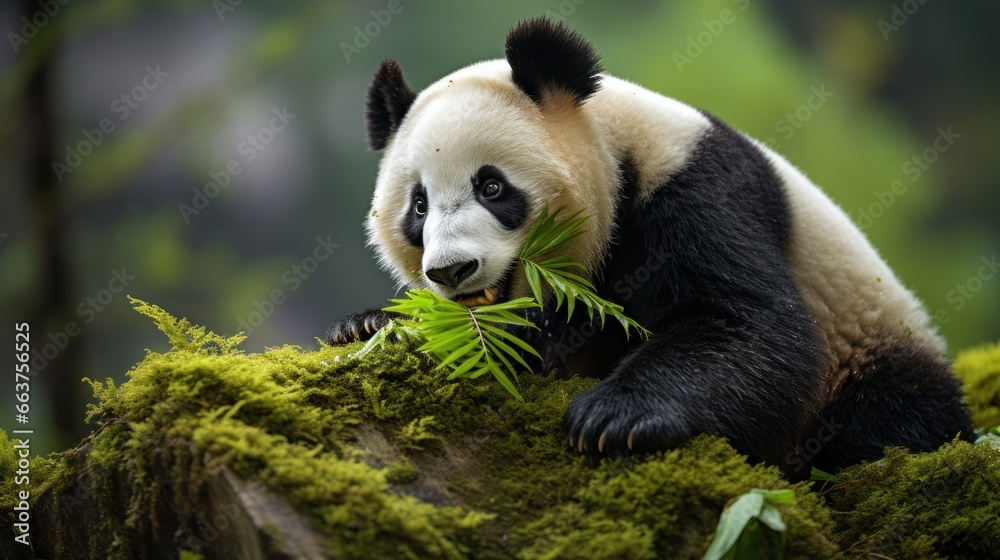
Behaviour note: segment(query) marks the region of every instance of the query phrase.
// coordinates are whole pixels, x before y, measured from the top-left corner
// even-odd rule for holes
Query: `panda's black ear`
[[[510,31],[505,44],[506,57],[512,69],[512,77],[515,84],[537,103],[542,103],[545,94],[568,93],[576,104],[581,104],[599,89],[601,67],[600,58],[590,43],[580,35],[561,23],[555,23],[547,18],[542,17],[522,22]]]
[[[397,62],[391,59],[385,59],[380,65],[368,90],[366,105],[366,123],[369,148],[376,151],[384,149],[390,136],[397,130],[416,97],[412,89],[407,85]]]

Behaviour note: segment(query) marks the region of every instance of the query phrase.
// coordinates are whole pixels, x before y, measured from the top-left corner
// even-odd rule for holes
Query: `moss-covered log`
[[[572,396],[595,382],[523,375],[517,380],[523,403],[487,379],[449,383],[423,359],[396,345],[357,360],[349,356],[357,347],[305,351],[289,346],[250,356],[236,350],[241,338],[223,338],[173,318],[155,307],[139,304],[137,309],[153,318],[174,347],[169,353],[151,353],[131,371],[128,383],[94,382],[98,402],[90,415],[101,427],[75,450],[32,461],[31,548],[16,544],[11,522],[0,527],[0,552],[4,558],[651,558],[698,558],[706,551],[725,504],[752,488],[793,488],[796,504],[780,505],[791,558],[865,557],[868,552],[894,558],[984,558],[1000,549],[1000,452],[991,444],[951,443],[935,453],[911,454],[893,450],[883,460],[843,471],[839,485],[817,492],[807,484],[789,485],[774,468],[750,465],[720,438],[703,436],[674,451],[638,458],[598,461],[578,456],[566,447],[559,421]],[[983,351],[959,370],[977,387],[973,403],[997,403],[1000,392],[1000,353]],[[0,440],[0,468],[10,473],[16,463],[14,440]],[[0,498],[9,516],[15,504],[10,477],[4,477]]]

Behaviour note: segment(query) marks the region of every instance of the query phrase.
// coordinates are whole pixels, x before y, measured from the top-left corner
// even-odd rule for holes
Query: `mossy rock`
[[[517,380],[522,402],[487,378],[449,382],[425,360],[401,345],[391,345],[360,360],[350,357],[359,347],[322,347],[315,352],[287,346],[248,356],[237,349],[242,337],[223,338],[174,318],[157,308],[137,301],[137,309],[154,320],[174,347],[168,353],[151,353],[130,371],[128,383],[94,382],[97,400],[89,416],[101,426],[76,449],[32,462],[32,550],[13,543],[12,523],[0,525],[0,556],[16,558],[698,558],[706,551],[724,506],[752,488],[793,489],[796,503],[779,507],[786,523],[789,558],[834,558],[874,551],[897,559],[923,553],[969,558],[1000,549],[996,488],[1000,488],[1000,455],[992,445],[951,444],[936,453],[910,454],[891,450],[885,460],[842,472],[843,482],[829,491],[836,508],[806,483],[789,485],[774,467],[751,465],[722,439],[704,435],[673,451],[637,458],[598,461],[578,456],[565,445],[560,420],[572,397],[596,381],[523,375]],[[16,461],[14,440],[0,437],[0,470],[11,472]],[[0,478],[0,508],[13,511],[12,478]],[[880,538],[875,533],[897,535],[903,526],[914,538]],[[940,478],[948,487],[929,495],[921,489],[936,488]]]
[[[985,345],[965,351],[956,359],[953,366],[957,375],[963,380],[965,398],[972,410],[974,423],[981,428],[988,428],[1000,426],[1000,343],[993,345]]]
[[[1000,557],[1000,451],[990,443],[975,445],[960,441],[947,444],[934,453],[910,454],[900,449],[888,449],[884,459],[853,467],[841,472],[841,482],[833,488],[829,496],[837,514],[839,540],[851,556],[861,558],[892,558],[896,560],[977,560]]]

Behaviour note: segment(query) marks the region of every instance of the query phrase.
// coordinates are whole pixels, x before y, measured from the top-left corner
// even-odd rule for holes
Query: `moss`
[[[409,460],[403,460],[394,463],[385,469],[384,475],[386,479],[390,484],[401,485],[414,482],[420,477],[420,473],[416,466]]]
[[[54,486],[68,477],[69,473],[64,461],[58,453],[48,457],[30,456],[29,469],[26,482],[17,473],[20,467],[19,462],[20,458],[19,453],[20,438],[26,437],[30,440],[30,436],[21,436],[9,437],[5,431],[0,428],[0,473],[4,473],[0,478],[0,510],[9,513],[18,502],[19,491],[26,490],[31,496],[36,496],[48,488]]]
[[[729,501],[755,487],[772,489],[793,488],[798,503],[780,508],[788,527],[789,552],[796,558],[835,558],[838,549],[824,536],[833,532],[833,523],[818,498],[806,484],[788,485],[774,467],[751,466],[723,440],[717,437],[699,436],[682,448],[634,461],[605,461],[596,470],[595,474],[570,502],[552,508],[535,521],[526,525],[523,531],[530,544],[522,553],[522,558],[699,558],[704,552],[717,525],[719,514]]]
[[[25,547],[19,544],[14,544],[14,538],[22,533],[14,528],[14,524],[24,522],[20,517],[23,508],[21,502],[21,491],[27,491],[29,507],[28,511],[31,535],[38,535],[39,523],[35,508],[40,496],[47,492],[61,492],[70,485],[73,479],[73,473],[63,454],[53,454],[47,457],[29,455],[29,472],[25,481],[18,472],[22,466],[20,454],[21,435],[10,436],[0,428],[0,474],[0,512],[0,544],[0,557],[9,558],[23,557],[8,553],[15,551],[21,555],[25,555]],[[13,548],[9,551],[4,548],[4,544]]]
[[[136,505],[125,518],[123,528],[107,528],[121,545],[112,547],[111,557],[128,557],[142,546],[136,539],[157,530],[149,516],[157,501],[156,487],[167,483],[176,494],[174,508],[193,549],[197,529],[191,521],[198,513],[189,509],[204,480],[223,466],[285,498],[322,527],[327,551],[334,556],[356,557],[364,555],[438,557],[461,557],[479,541],[475,531],[490,515],[451,507],[434,507],[407,496],[390,493],[385,473],[352,458],[349,443],[361,422],[378,419],[362,410],[366,397],[361,383],[386,371],[384,366],[419,365],[421,360],[399,356],[363,375],[356,371],[357,363],[346,359],[345,350],[329,348],[307,353],[291,346],[257,355],[245,355],[235,349],[239,338],[224,339],[171,317],[158,308],[141,304],[136,308],[153,318],[176,347],[166,354],[151,353],[129,373],[129,381],[118,388],[112,382],[93,383],[100,402],[90,412],[92,418],[115,423],[95,440],[88,458],[92,465],[106,468],[124,462],[134,480],[132,502]],[[152,457],[170,455],[167,462],[177,466],[168,481],[150,479]],[[429,403],[428,395],[415,401]],[[428,424],[417,424],[426,432]]]
[[[971,408],[974,422],[978,428],[988,429],[1000,425],[1000,343],[966,350],[960,354],[954,363],[954,371],[963,380],[965,397]]]
[[[839,537],[848,552],[858,556],[879,554],[899,560],[945,558],[958,560],[992,558],[1000,548],[1000,497],[996,494],[1000,488],[1000,452],[991,444],[974,445],[956,440],[933,453],[910,453],[900,449],[889,449],[883,459],[850,468],[840,473],[841,481],[829,494],[838,513]]]
[[[435,427],[434,416],[428,416],[421,418],[412,420],[401,429],[398,438],[402,446],[407,449],[418,451],[441,440],[440,436],[432,432]]]
[[[136,309],[152,318],[174,346],[168,353],[151,352],[130,371],[127,383],[93,382],[97,402],[89,413],[102,427],[77,451],[34,461],[35,484],[54,492],[69,491],[80,471],[87,471],[89,556],[107,558],[144,558],[150,537],[166,531],[189,554],[206,554],[206,482],[225,468],[288,502],[311,522],[328,554],[338,557],[501,558],[698,558],[706,550],[724,506],[751,488],[793,488],[797,504],[781,506],[792,557],[839,558],[838,545],[852,553],[888,550],[900,558],[978,550],[966,538],[996,545],[983,521],[1000,502],[984,489],[999,482],[993,448],[956,443],[936,453],[909,455],[893,452],[883,461],[844,473],[845,482],[829,492],[836,501],[832,510],[807,485],[788,485],[774,468],[749,464],[721,438],[702,436],[675,450],[640,458],[597,461],[576,455],[564,443],[561,418],[572,397],[597,381],[523,375],[516,382],[524,401],[518,401],[489,378],[449,382],[424,359],[401,345],[390,345],[359,360],[350,357],[360,345],[307,351],[289,346],[249,355],[237,350],[241,337],[223,338],[139,301]],[[963,464],[963,477],[942,494],[921,494],[941,473],[941,464]],[[889,543],[873,534],[891,532],[913,517],[914,535]],[[11,441],[0,437],[0,468],[7,470],[13,459]],[[0,477],[0,499],[8,512],[10,477]]]

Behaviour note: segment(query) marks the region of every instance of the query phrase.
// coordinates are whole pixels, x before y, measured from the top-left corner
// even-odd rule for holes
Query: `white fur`
[[[596,115],[616,158],[629,154],[640,169],[640,193],[645,197],[662,184],[687,161],[699,140],[712,125],[706,116],[697,110],[676,100],[665,97],[622,79],[603,75],[601,90],[584,106]]]
[[[590,271],[600,262],[612,235],[617,179],[616,161],[627,152],[641,164],[640,192],[643,197],[665,181],[688,159],[691,150],[710,125],[702,114],[688,106],[625,81],[604,74],[600,90],[581,107],[557,96],[538,106],[513,85],[507,61],[493,60],[466,67],[436,82],[421,93],[389,143],[381,166],[367,228],[382,263],[403,285],[431,287],[446,296],[474,292],[495,284],[517,253],[537,212],[543,205],[589,215],[588,233],[576,241],[569,251]],[[473,198],[469,178],[485,163],[499,167],[513,184],[527,191],[533,211],[523,228],[506,232]],[[419,181],[427,189],[430,209],[424,231],[424,251],[410,246],[400,230],[413,185]],[[479,258],[480,269],[455,291],[430,283],[423,271]],[[526,294],[526,285],[516,280],[512,295]]]
[[[370,242],[377,248],[381,261],[403,284],[429,287],[448,297],[493,286],[517,255],[539,210],[545,205],[591,215],[587,233],[576,241],[570,252],[591,271],[598,263],[611,236],[612,202],[617,183],[615,161],[588,113],[556,103],[543,111],[512,84],[508,63],[499,59],[467,67],[441,79],[421,93],[387,147],[380,169],[368,225]],[[510,182],[527,194],[531,211],[523,227],[508,232],[474,199],[470,179],[486,163],[500,168]],[[409,245],[400,229],[409,208],[410,189],[419,181],[427,190],[429,206],[421,250]],[[479,258],[480,270],[455,291],[427,281],[424,270]],[[516,273],[511,295],[526,295],[527,286]]]
[[[841,209],[801,172],[782,157],[757,142],[783,181],[791,211],[791,238],[787,258],[798,287],[825,343],[831,378],[824,386],[833,393],[847,376],[859,373],[851,370],[867,358],[857,356],[859,349],[869,351],[881,347],[884,343],[909,338],[937,355],[944,355],[946,345],[937,334],[923,305],[899,280],[862,233]]]
[[[551,95],[538,106],[512,84],[510,68],[504,59],[475,64],[445,77],[422,92],[387,147],[378,178],[368,230],[383,263],[403,284],[432,287],[448,297],[491,287],[514,260],[539,209],[545,204],[590,215],[589,230],[569,251],[591,271],[599,263],[613,235],[614,204],[617,193],[617,161],[628,154],[639,169],[640,196],[648,196],[686,164],[711,123],[702,113],[680,102],[611,76],[601,76],[601,89],[580,107],[565,98]],[[783,158],[757,142],[783,182],[791,209],[791,239],[787,257],[794,277],[824,343],[830,379],[823,386],[832,391],[866,359],[858,354],[907,337],[940,355],[945,349],[920,302],[903,286],[854,224],[823,192]],[[507,231],[474,199],[470,179],[480,165],[493,164],[527,194],[532,212],[519,230]],[[413,185],[419,181],[428,190],[429,210],[423,236],[424,250],[412,247],[400,232]],[[457,290],[449,290],[428,281],[423,270],[479,258],[481,268]],[[511,296],[524,295],[526,288],[518,269]]]

